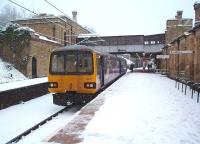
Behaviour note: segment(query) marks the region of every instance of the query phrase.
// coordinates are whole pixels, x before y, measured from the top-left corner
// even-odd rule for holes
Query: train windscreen
[[[50,65],[50,73],[57,74],[91,74],[93,71],[92,53],[90,52],[80,51],[82,52],[67,51],[66,53],[64,52],[60,53],[62,52],[53,53],[51,56]]]

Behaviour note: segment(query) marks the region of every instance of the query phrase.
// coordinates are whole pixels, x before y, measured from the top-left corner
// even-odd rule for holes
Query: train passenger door
[[[103,56],[97,55],[97,74],[99,78],[101,86],[104,85],[104,75],[103,62]]]

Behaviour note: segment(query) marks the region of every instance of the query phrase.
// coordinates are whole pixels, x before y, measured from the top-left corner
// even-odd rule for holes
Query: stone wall
[[[43,35],[44,35],[50,39],[55,40],[60,43],[65,44],[65,40],[67,45],[74,44],[76,43],[76,35],[90,33],[87,29],[84,28],[80,25],[64,16],[49,16],[47,15],[42,17],[38,17],[27,19],[13,21],[18,24],[29,27],[33,29],[37,32]],[[63,36],[66,35],[66,38]]]
[[[196,82],[200,82],[200,25],[198,25],[191,30],[187,32],[187,35],[183,35],[179,37],[165,47],[166,50],[167,48],[167,54],[168,54],[170,58],[166,61],[168,61],[168,65],[167,70],[168,68],[168,73],[169,77],[175,78],[178,77],[182,77],[188,80],[191,80]]]
[[[198,81],[199,83],[200,81],[200,27],[194,31],[195,35],[194,40],[194,80]]]
[[[49,60],[51,50],[54,48],[62,46],[61,44],[51,42],[43,40],[37,39],[32,39],[31,42],[30,50],[29,55],[29,61],[27,65],[26,74],[27,76],[32,77],[38,77],[47,76],[48,72]],[[34,67],[33,61],[34,59],[36,63],[35,68]],[[33,69],[37,69],[36,70],[35,75],[33,71]]]
[[[200,6],[199,2],[194,4],[195,14],[195,27],[189,29],[191,24],[192,24],[192,20],[190,19],[182,19],[182,16],[176,16],[176,19],[170,20],[167,21],[167,26],[166,24],[167,29],[166,36],[166,45],[163,49],[163,54],[165,54],[169,55],[169,59],[165,60],[161,60],[162,66],[162,68],[166,68],[168,71],[168,76],[172,78],[180,77],[197,82],[200,82],[200,26],[198,22],[199,22],[200,18]],[[166,65],[163,63],[167,62],[167,64]]]
[[[38,77],[47,76],[48,72],[49,58],[51,50],[54,48],[62,46],[61,44],[44,40],[43,39],[39,39],[39,37],[32,37],[29,47],[24,48],[24,49],[20,56],[13,54],[11,50],[8,48],[4,47],[2,48],[1,46],[2,51],[1,56],[3,60],[12,64],[12,65],[26,76],[29,77]],[[33,61],[33,59],[36,63],[34,65]],[[35,69],[35,73],[34,71],[33,69]]]
[[[170,43],[171,42],[175,39],[180,36],[186,31],[190,30],[192,27],[193,20],[189,18],[182,18],[182,11],[177,11],[177,14],[174,19],[171,19],[167,20],[166,25],[166,33],[165,31],[166,39],[166,44]]]

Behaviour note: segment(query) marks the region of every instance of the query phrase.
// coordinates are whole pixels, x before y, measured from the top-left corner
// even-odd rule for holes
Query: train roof
[[[69,45],[71,46],[67,46],[56,48],[53,49],[52,52],[67,51],[72,51],[70,50],[77,51],[89,51],[98,53],[104,55],[112,55],[108,53],[102,53],[104,52],[97,51],[87,46],[81,45]]]
[[[102,52],[95,50],[90,47],[82,45],[69,45],[71,46],[67,46],[56,48],[53,49],[52,52],[56,52],[69,51],[88,51],[97,53],[101,55],[105,55],[113,57],[116,57],[121,59],[121,58],[115,55],[107,53]]]
[[[70,45],[72,46],[67,46],[56,48],[53,49],[52,52],[62,51],[75,50],[82,50],[95,51],[90,48],[86,46],[80,45]]]

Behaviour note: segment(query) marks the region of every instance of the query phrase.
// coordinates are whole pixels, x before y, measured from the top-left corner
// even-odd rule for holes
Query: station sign
[[[170,54],[192,54],[194,52],[190,50],[186,50],[184,51],[170,51]]]
[[[169,55],[156,55],[156,58],[159,59],[169,59]]]

